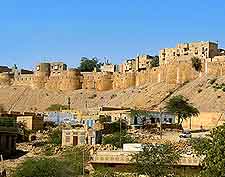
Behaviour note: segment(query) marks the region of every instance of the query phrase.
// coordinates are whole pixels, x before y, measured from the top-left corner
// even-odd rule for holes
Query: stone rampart
[[[184,61],[180,62],[175,61],[175,62],[169,64],[165,64],[158,67],[153,68],[138,72],[133,72],[121,73],[117,72],[113,73],[103,72],[89,72],[81,73],[77,70],[73,69],[67,70],[62,72],[57,75],[49,75],[48,69],[43,71],[39,71],[34,74],[23,74],[19,75],[14,78],[14,85],[23,85],[30,86],[34,88],[45,88],[50,90],[54,90],[71,91],[79,89],[86,89],[91,90],[104,91],[114,89],[126,89],[132,87],[137,87],[149,83],[155,83],[164,82],[168,84],[181,84],[185,82],[193,80],[204,75],[213,76],[225,76],[225,62],[220,61],[221,60],[207,60],[203,61],[202,66],[201,72],[197,72],[192,66],[191,62]],[[0,73],[0,85],[8,85],[12,82],[12,78],[6,73]]]

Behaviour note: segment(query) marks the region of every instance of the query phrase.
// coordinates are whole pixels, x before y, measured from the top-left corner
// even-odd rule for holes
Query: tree
[[[59,145],[62,143],[62,129],[58,127],[56,128],[52,128],[49,133],[49,136],[48,141],[50,144]]]
[[[55,177],[72,177],[71,171],[70,171],[64,162],[59,160],[55,158],[48,158],[50,159],[44,158],[41,158],[37,159],[30,159],[26,160],[23,164],[18,166],[14,174],[13,173],[13,177]]]
[[[180,95],[172,97],[168,102],[166,102],[165,110],[169,112],[177,115],[178,119],[178,124],[182,124],[183,120],[189,118],[191,118],[193,116],[198,116],[199,114],[199,113],[198,109],[194,107],[191,103],[188,103],[188,99],[181,95]]]
[[[192,63],[192,67],[198,72],[200,72],[202,68],[201,60],[197,57],[192,57],[191,59]]]
[[[159,65],[159,57],[158,56],[154,56],[151,60],[150,63],[151,67],[158,67]]]
[[[120,120],[115,122],[109,123],[105,122],[104,124],[103,122],[104,128],[102,132],[104,133],[102,134],[111,134],[119,132],[124,132],[126,133],[128,129],[128,126],[126,121],[124,120]]]
[[[102,64],[100,63],[99,62],[97,58],[95,57],[91,59],[84,57],[82,57],[80,61],[80,65],[78,69],[82,72],[93,72],[96,67],[97,72],[98,71],[100,71],[100,68]]]
[[[153,177],[161,177],[166,176],[169,174],[173,174],[173,165],[175,165],[179,159],[181,154],[177,151],[175,149],[171,144],[162,144],[160,145],[148,144],[143,146],[143,151],[141,151],[133,156],[132,161],[134,161],[135,167],[137,173],[143,175],[147,175]]]
[[[203,166],[202,175],[208,177],[219,177],[225,176],[225,144],[224,146],[225,138],[225,124],[213,129],[208,137],[200,140],[198,138],[198,143],[196,140],[192,145],[192,146],[199,155],[203,155],[201,156],[205,158],[204,159],[202,163]]]
[[[119,132],[115,132],[117,133],[114,133],[110,135],[105,136],[103,139],[103,144],[110,144],[118,148],[122,148],[123,146],[123,144],[130,143],[134,143],[136,142],[135,139],[125,132],[123,132],[120,134]]]
[[[44,157],[28,159],[22,164],[18,166],[14,174],[13,173],[13,177],[76,177],[82,175],[84,175],[84,168],[87,163],[89,159],[89,154],[87,150],[83,147],[72,147],[64,150],[60,156],[56,157],[44,158]]]
[[[66,105],[57,104],[54,104],[50,105],[47,109],[47,111],[57,111],[66,110],[70,107]]]

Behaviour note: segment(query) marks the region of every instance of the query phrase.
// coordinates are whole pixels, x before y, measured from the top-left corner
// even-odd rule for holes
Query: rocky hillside
[[[6,110],[23,111],[30,111],[34,110],[41,111],[45,111],[47,107],[53,104],[67,104],[67,98],[70,97],[71,99],[72,108],[81,110],[98,108],[100,106],[113,106],[136,107],[144,109],[156,109],[164,104],[171,96],[179,94],[183,95],[186,97],[196,106],[202,111],[225,111],[225,77],[217,78],[217,79],[204,76],[193,81],[191,81],[182,85],[169,85],[165,83],[149,84],[136,88],[131,88],[124,90],[99,92],[83,90],[78,90],[68,93],[47,91],[43,89],[32,89],[28,87],[19,86],[15,86],[0,88],[0,104],[3,105]]]

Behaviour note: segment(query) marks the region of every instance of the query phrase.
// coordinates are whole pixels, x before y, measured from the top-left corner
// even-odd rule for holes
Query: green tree
[[[84,57],[82,57],[80,61],[80,65],[78,69],[82,72],[93,72],[96,67],[97,72],[98,71],[100,71],[100,68],[102,64],[100,63],[99,62],[97,58],[95,57],[91,59]]]
[[[50,129],[49,134],[48,142],[51,144],[57,145],[61,145],[62,141],[62,129],[59,127],[55,128]]]
[[[38,159],[30,159],[26,160],[23,164],[18,166],[14,174],[13,173],[13,177],[63,177],[72,177],[71,170],[73,169],[69,169],[64,162],[59,160],[55,158],[48,158],[50,159],[44,158],[40,158]]]
[[[88,150],[83,147],[71,147],[64,150],[61,155],[56,158],[53,157],[49,158],[34,158],[26,160],[23,164],[19,165],[13,175],[13,177],[77,177],[81,175],[84,175],[84,168],[87,163],[89,159],[89,155]]]
[[[151,67],[158,67],[159,65],[159,56],[155,56],[151,59],[150,63]]]
[[[103,139],[103,144],[110,144],[118,148],[122,148],[123,146],[123,144],[128,143],[134,143],[136,142],[135,139],[125,132],[119,133],[121,132],[118,132],[114,133],[110,135],[106,135]]]
[[[111,134],[119,132],[124,132],[126,133],[128,129],[128,126],[126,121],[124,120],[120,120],[115,122],[109,123],[103,122],[104,128],[102,132],[104,133],[102,134]]]
[[[192,57],[191,59],[192,63],[192,67],[197,71],[200,72],[202,69],[201,59],[200,59],[197,57]]]
[[[57,104],[54,104],[50,105],[47,109],[47,111],[59,111],[68,109],[69,107],[65,105]]]
[[[143,151],[141,151],[133,156],[132,161],[134,161],[136,171],[138,174],[147,175],[153,177],[161,177],[173,174],[174,173],[173,169],[174,171],[173,165],[176,164],[180,157],[180,153],[177,151],[175,149],[171,144],[164,144],[158,145],[148,144],[143,146]]]
[[[199,114],[199,113],[198,109],[194,107],[191,103],[188,102],[188,99],[187,99],[181,95],[180,95],[172,97],[168,102],[166,102],[165,110],[167,111],[176,115],[177,115],[178,119],[178,124],[182,124],[183,120],[189,118],[191,118],[193,116],[198,116]]]
[[[225,124],[213,129],[210,134],[207,138],[199,139],[193,143],[192,142],[192,146],[199,155],[201,155],[204,159],[202,163],[203,166],[202,175],[208,177],[221,177],[225,176],[225,143],[224,145],[225,139]]]
[[[64,160],[64,162],[69,169],[72,169],[73,173],[73,176],[77,176],[84,175],[85,173],[85,167],[90,159],[90,155],[88,150],[87,150],[85,146],[80,146],[82,147],[69,147],[64,151],[62,155]]]

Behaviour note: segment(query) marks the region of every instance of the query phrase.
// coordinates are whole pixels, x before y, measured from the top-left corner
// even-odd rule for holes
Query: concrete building
[[[30,114],[26,115],[21,115],[17,116],[17,122],[19,122],[23,123],[26,127],[27,128],[30,130],[38,130],[43,129],[44,121],[44,116],[39,114]]]
[[[129,126],[131,123],[131,113],[129,108],[122,108],[106,107],[101,107],[99,113],[99,117],[107,117],[109,118],[109,122],[115,122],[121,120],[125,120],[128,124]]]
[[[73,129],[68,129],[62,130],[62,146],[72,146],[88,144],[91,145],[95,144],[96,135],[94,130],[90,128],[88,129],[83,128],[85,127],[77,127]]]
[[[112,72],[112,73],[116,71],[116,65],[112,64],[105,64],[101,66],[101,72]]]
[[[136,70],[136,60],[134,59],[130,59],[126,60],[127,61],[123,64],[125,64],[125,69],[124,70],[125,72],[134,71]]]
[[[176,61],[191,61],[190,59],[193,57],[197,57],[203,60],[207,59],[208,58],[212,58],[220,54],[218,47],[218,44],[213,42],[191,42],[193,43],[189,43],[177,44],[176,48],[165,48],[160,50],[160,55],[159,57],[160,65],[172,63]]]
[[[4,158],[5,157],[9,156],[15,153],[16,151],[16,143],[17,131],[16,122],[16,118],[11,116],[12,115],[0,115],[0,154],[2,154]]]
[[[151,66],[150,63],[153,58],[152,56],[148,55],[140,55],[138,56],[137,56],[135,60],[136,62],[135,67],[136,65],[136,69],[134,70],[138,71],[145,70]]]

